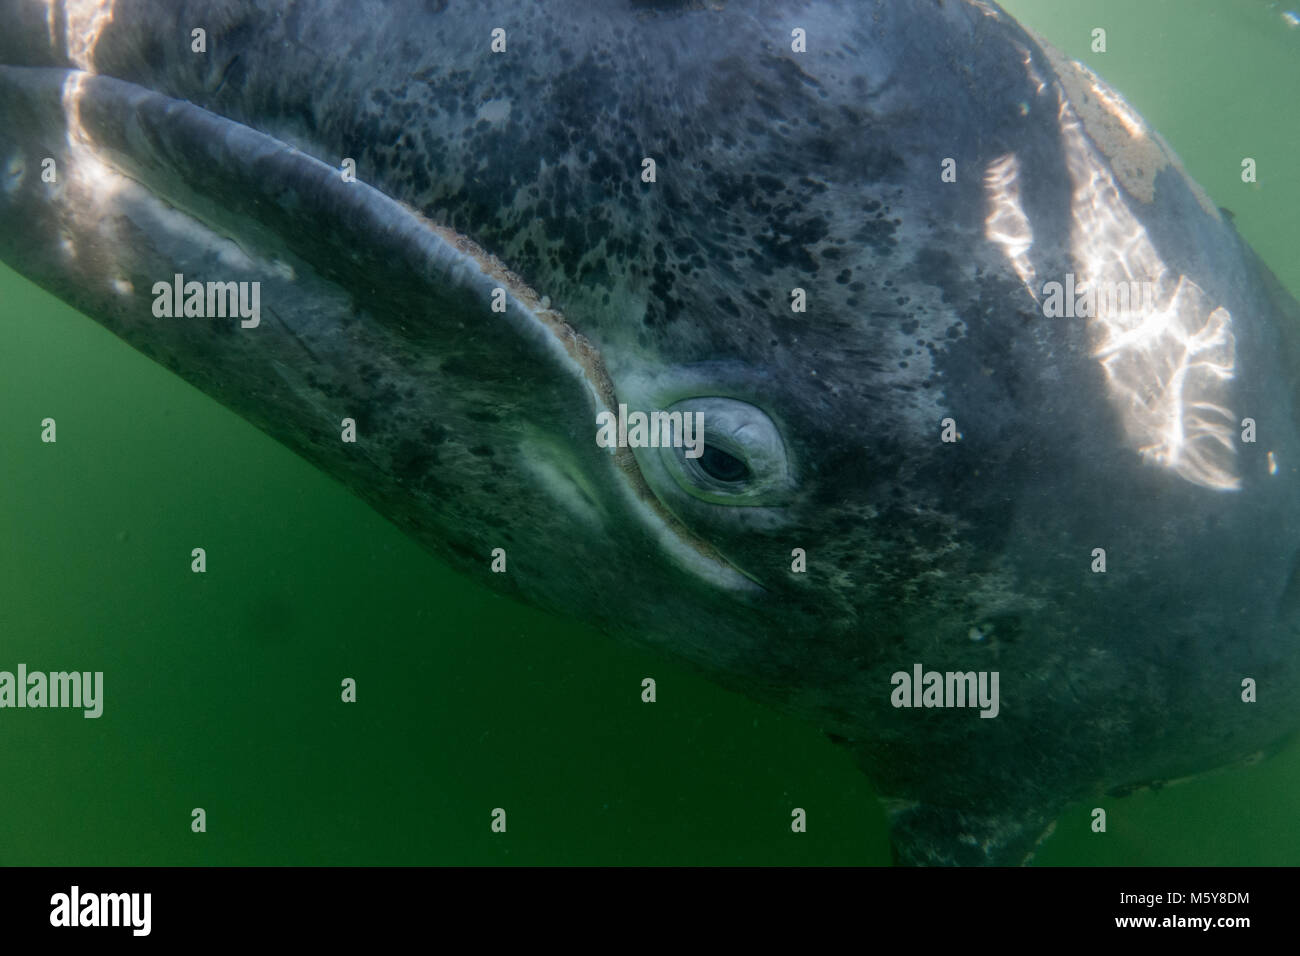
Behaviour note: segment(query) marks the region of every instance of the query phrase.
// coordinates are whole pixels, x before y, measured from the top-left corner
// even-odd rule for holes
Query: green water
[[[104,670],[104,717],[87,721],[75,710],[0,711],[0,864],[889,863],[884,820],[869,784],[816,729],[724,691],[659,657],[618,645],[587,628],[515,605],[446,570],[341,487],[79,314],[0,266],[0,668]],[[1021,20],[1116,85],[1179,152],[1190,174],[1236,216],[1237,226],[1292,290],[1300,291],[1297,233],[1300,77],[1300,31],[1287,28],[1276,3],[1207,1],[1019,2],[1005,4]],[[1300,860],[1300,747],[1256,766],[1109,803],[1108,833],[1091,834],[1087,806],[1070,807],[1038,857],[1042,864],[1284,864]],[[1260,184],[1240,183],[1241,157],[1258,160]],[[808,810],[808,833],[789,832],[792,806]],[[1109,52],[1090,53],[1090,30],[1107,28]],[[659,703],[640,703],[640,680],[657,679]],[[342,678],[358,680],[358,703],[339,702]],[[189,571],[193,547],[208,551],[207,574]],[[57,419],[57,444],[38,440],[44,417]],[[508,810],[508,833],[489,831],[495,807]],[[207,833],[190,832],[194,807],[207,810]]]

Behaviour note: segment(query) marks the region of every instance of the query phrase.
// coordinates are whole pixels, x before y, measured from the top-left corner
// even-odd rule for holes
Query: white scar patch
[[[1088,136],[1108,160],[1117,180],[1129,194],[1146,203],[1153,202],[1156,176],[1161,170],[1171,167],[1180,173],[1204,210],[1218,221],[1222,218],[1218,208],[1200,186],[1187,175],[1175,153],[1154,130],[1149,128],[1134,109],[1116,92],[1086,66],[1065,56],[1032,32],[1027,30],[1043,50],[1060,80],[1072,110]]]

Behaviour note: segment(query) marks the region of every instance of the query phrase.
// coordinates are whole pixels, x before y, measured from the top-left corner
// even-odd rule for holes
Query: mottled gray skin
[[[1229,404],[1267,437],[1235,448],[1240,490],[1213,491],[1142,460],[1119,424],[1084,321],[1045,318],[986,231],[985,167],[1014,151],[1040,279],[1071,272],[1070,194],[1055,75],[1040,47],[1011,20],[963,2],[413,2],[192,3],[121,0],[93,50],[92,70],[212,111],[214,118],[109,84],[89,85],[80,113],[88,131],[151,191],[254,251],[293,265],[293,280],[265,282],[259,334],[219,322],[154,319],[146,289],[175,270],[203,278],[241,279],[129,210],[110,244],[87,227],[75,265],[60,255],[49,193],[30,175],[0,194],[2,257],[342,481],[430,550],[489,585],[687,659],[727,685],[807,718],[852,749],[886,801],[900,860],[926,863],[1020,863],[1068,801],[1209,769],[1266,750],[1294,728],[1300,679],[1295,306],[1226,222],[1206,212],[1176,168],[1157,174],[1153,202],[1121,196],[1163,256],[1233,314],[1237,356]],[[221,134],[229,120],[291,144],[332,166],[351,156],[364,183],[486,248],[553,304],[599,353],[618,399],[644,409],[696,396],[725,396],[761,408],[778,428],[794,483],[788,493],[721,504],[699,499],[637,456],[659,502],[757,587],[723,586],[682,566],[630,508],[611,458],[594,446],[593,399],[517,316],[498,317],[414,233],[385,231],[387,206],[344,193],[329,170]],[[59,74],[7,69],[0,78],[0,155],[60,155]],[[890,675],[917,662],[938,670],[998,670],[1001,713],[892,708]],[[52,48],[42,4],[6,0],[0,62],[22,67],[69,67],[62,20]],[[338,442],[338,419],[358,420],[358,445]],[[509,574],[488,572],[492,548],[508,549]],[[208,29],[206,56],[188,50],[193,26]],[[1259,681],[1259,703],[1240,702],[1242,677]],[[808,53],[790,52],[791,28],[808,30]],[[944,416],[957,419],[961,441],[939,441]],[[508,30],[507,53],[488,52],[495,26]],[[1091,574],[1092,548],[1107,549],[1108,573]],[[791,549],[807,549],[808,572],[791,573]],[[657,183],[640,182],[644,156],[658,161]],[[790,312],[793,287],[807,290],[808,312]],[[940,182],[942,158],[956,159],[958,182]],[[135,297],[105,290],[125,270]],[[1027,49],[1044,86],[1025,71]]]

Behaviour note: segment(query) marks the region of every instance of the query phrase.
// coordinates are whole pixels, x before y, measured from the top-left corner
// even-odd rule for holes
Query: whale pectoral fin
[[[544,433],[574,458],[601,456],[593,440],[577,441],[558,426],[593,407],[592,393],[567,325],[492,256],[365,183],[248,126],[133,84],[74,70],[0,65],[0,258],[348,486],[431,549],[461,567],[492,532],[493,515],[447,517],[457,496],[486,482],[525,513],[548,514],[546,496],[493,461],[513,455],[522,435]],[[340,440],[340,421],[353,417],[360,439],[351,446]],[[188,283],[205,286],[191,313]]]
[[[1022,808],[988,811],[942,807],[909,801],[882,799],[886,812],[896,864],[918,866],[1018,866],[1030,863],[1038,846],[1053,832],[1056,816],[1052,813]]]

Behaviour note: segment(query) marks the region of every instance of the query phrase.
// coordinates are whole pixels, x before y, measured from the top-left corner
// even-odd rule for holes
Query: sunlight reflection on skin
[[[1228,384],[1235,369],[1235,343],[1230,312],[1213,302],[1190,277],[1173,274],[1161,260],[1146,231],[1124,202],[1112,174],[1089,142],[1078,118],[1063,99],[1059,118],[1073,187],[1072,248],[1078,271],[1076,288],[1132,282],[1149,283],[1155,294],[1155,309],[1121,308],[1089,320],[1097,342],[1095,353],[1106,373],[1112,400],[1143,457],[1169,469],[1190,482],[1217,490],[1238,490],[1241,483],[1235,471],[1234,414],[1226,405]]]
[[[75,236],[96,236],[96,255],[115,261],[115,223],[114,206],[118,195],[127,184],[127,179],[101,159],[98,150],[84,128],[80,118],[80,106],[86,74],[75,72],[69,74],[63,84],[61,95],[67,126],[67,158],[58,174],[58,184],[54,187],[57,192],[66,192],[70,200],[58,203],[53,207],[62,211],[60,248],[70,258],[76,258],[79,253]]]
[[[85,77],[85,73],[70,73],[64,83],[61,98],[67,123],[68,161],[58,175],[59,181],[77,200],[62,205],[64,209],[78,209],[78,214],[98,219],[101,231],[108,229],[111,218],[106,213],[125,183],[124,178],[103,161],[81,121],[80,105]],[[116,0],[66,0],[62,5],[66,27],[65,45],[70,60],[81,70],[94,72],[94,53],[104,29],[112,22]],[[61,248],[70,259],[77,256],[77,247],[72,237],[83,231],[73,223],[65,223]],[[47,6],[47,24],[52,48],[57,49],[56,26],[56,0],[44,0]]]
[[[985,223],[987,238],[1001,246],[1016,273],[1037,301],[1035,270],[1027,255],[1033,243],[1032,228],[1020,202],[1019,183],[1019,163],[1015,153],[1009,153],[995,160],[987,167],[984,180],[990,211]]]
[[[62,5],[66,22],[66,51],[71,62],[81,70],[94,72],[94,51],[104,30],[113,18],[116,0],[63,0]],[[44,0],[47,7],[47,21],[51,47],[57,49],[56,24],[56,0]]]
[[[1075,288],[1080,293],[1129,282],[1150,283],[1156,292],[1154,309],[1128,306],[1102,311],[1088,320],[1096,341],[1095,354],[1105,371],[1111,399],[1140,455],[1193,483],[1218,490],[1237,490],[1241,484],[1235,472],[1234,415],[1226,406],[1226,384],[1233,376],[1235,357],[1231,315],[1185,275],[1173,276],[1159,257],[1146,232],[1122,200],[1115,178],[1084,132],[1083,125],[1062,92],[1059,117],[1072,185],[1072,248],[1077,270]],[[990,210],[984,226],[987,238],[1000,246],[1017,275],[1037,301],[1036,275],[1028,256],[1034,234],[1019,199],[1019,161],[1013,152],[995,159],[986,169],[985,184]],[[64,208],[79,208],[79,215],[95,215],[109,208],[126,180],[100,159],[79,118],[83,75],[72,74],[63,89],[71,169],[66,170],[67,185],[81,200]],[[95,47],[114,14],[115,0],[64,0],[68,58],[82,70],[93,72]],[[1095,81],[1090,86],[1100,106],[1119,121],[1132,139],[1146,139],[1145,126],[1119,95]],[[45,0],[51,43],[55,46],[56,0]],[[1024,64],[1042,88],[1027,50]],[[76,246],[65,241],[66,254],[76,256]],[[101,216],[101,230],[111,217]],[[991,16],[997,13],[976,1]]]
[[[1098,308],[1088,320],[1097,358],[1105,372],[1110,401],[1119,412],[1127,435],[1141,457],[1195,484],[1217,490],[1239,490],[1240,480],[1235,469],[1234,414],[1226,405],[1228,384],[1235,370],[1235,344],[1230,313],[1185,275],[1174,275],[1159,256],[1146,231],[1124,202],[1115,178],[1062,91],[1060,98],[1059,120],[1072,188],[1071,250],[1076,267],[1075,294],[1092,294],[1096,302],[1111,302],[1112,308]],[[1021,205],[1018,186],[1019,164],[1014,152],[995,159],[986,169],[985,184],[989,210],[985,223],[986,238],[1000,246],[1014,270],[1037,301],[1040,297],[1028,252],[1033,242],[1033,231]],[[1144,125],[1115,92],[1093,84],[1099,102],[1135,140],[1147,137]],[[1114,298],[1116,287],[1139,288],[1143,284],[1155,294],[1149,299],[1139,295]]]

